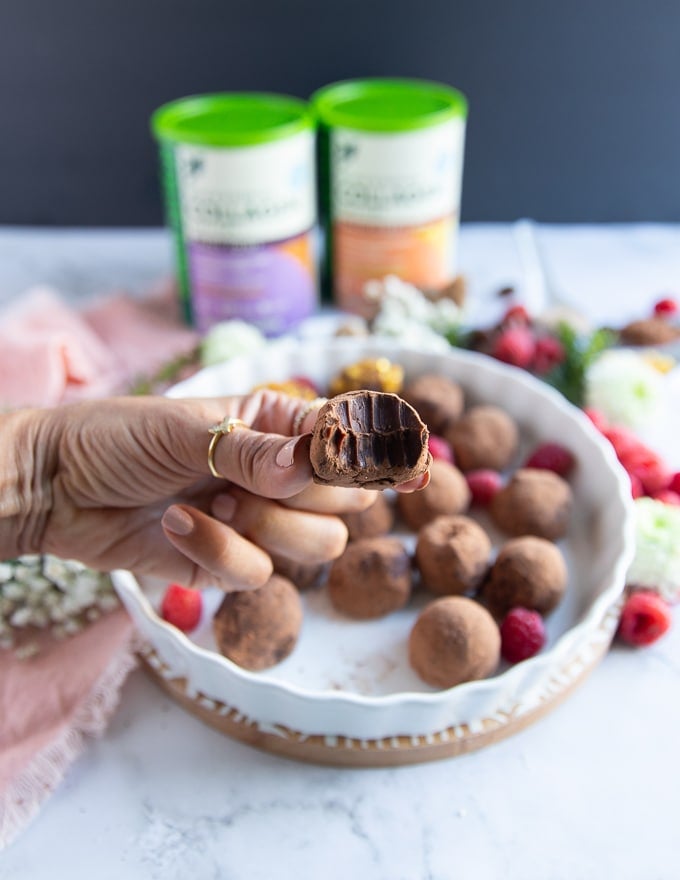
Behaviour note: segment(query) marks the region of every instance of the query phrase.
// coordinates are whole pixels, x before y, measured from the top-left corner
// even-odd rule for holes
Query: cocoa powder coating
[[[410,598],[412,581],[411,560],[401,541],[395,537],[378,537],[361,539],[351,542],[341,557],[335,560],[330,569],[328,580],[329,596],[334,607],[343,614],[358,619],[371,619],[381,617],[404,606]]]
[[[494,672],[498,665],[500,657],[500,633],[497,625],[487,610],[474,600],[460,596],[448,596],[433,601],[421,612],[412,629],[409,640],[409,659],[412,667],[422,680],[436,688],[449,688],[466,681],[482,679]]]
[[[492,405],[478,405],[472,407],[456,422],[448,429],[444,435],[453,448],[457,466],[463,471],[485,468],[501,471],[508,467],[517,452],[519,440],[519,431],[513,419],[502,408]]]
[[[544,615],[553,610],[560,602],[566,589],[568,576],[566,563],[560,549],[550,541],[532,536],[524,536],[507,541],[500,550],[481,591],[481,598],[495,617],[500,620],[512,607],[519,606],[534,610]]]
[[[430,482],[424,489],[408,494],[398,494],[396,502],[398,511],[404,522],[411,530],[416,531],[440,515],[452,515],[465,512],[471,503],[471,494],[465,477],[457,467],[441,459],[433,460],[430,466]]]
[[[512,536],[533,535],[554,541],[564,536],[568,530],[573,503],[573,495],[569,484],[560,476],[549,470],[526,468],[521,468],[515,472],[505,487],[500,490],[492,499],[489,510],[495,524],[503,531]]]
[[[488,535],[478,523],[466,516],[439,516],[421,529],[418,536],[415,554],[416,565],[420,571],[423,584],[428,590],[438,595],[459,595],[476,590],[487,573],[492,545]]]
[[[282,576],[274,574],[265,585],[256,590],[235,592],[226,594],[213,619],[214,635],[220,652],[241,667],[254,671],[268,668],[280,662],[290,654],[295,646],[300,632],[303,616],[302,604],[297,590],[291,582]]]

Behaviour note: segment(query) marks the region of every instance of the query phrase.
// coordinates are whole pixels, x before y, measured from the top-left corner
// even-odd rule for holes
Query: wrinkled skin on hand
[[[173,400],[161,397],[123,398],[77,404],[44,411],[26,410],[0,418],[0,552],[5,559],[25,553],[49,553],[66,558],[75,558],[98,570],[126,569],[195,586],[216,584],[226,590],[259,588],[273,571],[268,550],[301,562],[319,562],[338,557],[345,547],[348,532],[337,514],[361,510],[372,504],[373,492],[313,486],[307,432],[293,439],[294,423],[308,402],[265,390],[241,397],[198,400]],[[249,427],[239,427],[218,439],[214,462],[223,479],[211,477],[208,466],[209,427],[227,416],[243,420]],[[301,431],[308,432],[314,424],[315,411],[302,419]],[[403,485],[407,492],[418,486]]]

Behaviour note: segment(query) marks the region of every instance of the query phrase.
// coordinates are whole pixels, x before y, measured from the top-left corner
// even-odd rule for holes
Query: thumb
[[[300,492],[311,483],[313,473],[310,460],[311,434],[291,437],[256,431],[239,422],[232,429],[217,436],[213,446],[213,464],[221,477],[255,494],[271,498],[287,498]]]

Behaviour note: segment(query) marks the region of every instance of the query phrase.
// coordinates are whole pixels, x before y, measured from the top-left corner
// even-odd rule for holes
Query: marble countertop
[[[678,739],[680,731],[680,624],[668,636],[642,652],[616,646],[568,700],[526,730],[481,751],[434,763],[390,769],[333,769],[277,758],[228,739],[194,719],[161,692],[141,670],[133,673],[124,686],[121,703],[104,737],[92,742],[36,819],[0,857],[0,880],[114,880],[213,878],[224,880],[269,880],[276,877],[317,880],[448,880],[452,878],[551,880],[615,877],[619,880],[651,880],[677,877],[680,801]],[[588,307],[596,322],[638,316],[659,296],[680,291],[680,228],[676,226],[538,227],[525,224],[465,226],[461,239],[461,266],[471,281],[470,296],[485,315],[498,308],[497,289],[514,284],[530,304],[553,302]],[[140,292],[171,270],[171,248],[161,230],[87,231],[0,229],[0,304],[37,283],[50,283],[77,302],[116,287]],[[680,469],[680,451],[674,438],[658,437],[673,466]]]

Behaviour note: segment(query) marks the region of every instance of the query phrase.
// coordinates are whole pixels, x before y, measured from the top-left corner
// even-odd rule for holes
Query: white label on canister
[[[210,147],[179,145],[176,150],[176,160],[179,200],[184,234],[187,240],[215,244],[248,245],[279,241],[299,234],[309,229],[315,222],[314,140],[311,131],[303,131],[291,137],[263,144],[241,147]]]
[[[384,133],[362,132],[341,128],[333,129],[331,139],[331,175],[333,219],[353,223],[381,226],[419,225],[458,212],[460,200],[465,128],[464,119],[453,119],[438,125],[413,131]]]

